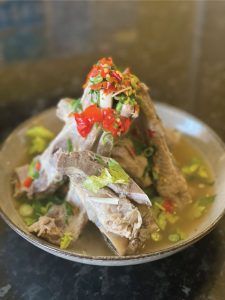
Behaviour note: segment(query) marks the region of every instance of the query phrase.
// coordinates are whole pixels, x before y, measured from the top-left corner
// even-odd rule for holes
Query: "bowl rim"
[[[32,234],[25,231],[17,226],[3,211],[0,205],[0,215],[5,222],[17,233],[32,244],[43,250],[60,257],[73,261],[85,263],[90,264],[103,265],[105,262],[105,265],[115,265],[116,263],[127,264],[143,263],[152,260],[156,260],[159,258],[167,256],[182,250],[188,246],[193,244],[202,238],[214,229],[217,224],[225,213],[225,207],[221,212],[214,221],[198,234],[192,238],[188,238],[184,240],[160,250],[152,252],[142,254],[122,256],[95,256],[83,254],[80,254],[70,250],[64,250],[40,238],[39,238]],[[221,138],[217,135],[218,134],[205,123],[189,113],[171,105],[156,101],[155,100],[156,108],[159,108],[171,110],[177,114],[182,115],[186,118],[189,118],[203,126],[213,137],[225,152],[225,145]],[[9,139],[11,139],[11,136],[21,129],[35,117],[37,116],[32,116],[23,122],[12,131],[2,144],[0,150],[1,155],[2,150]],[[42,116],[54,110],[56,108],[52,107],[45,110],[38,114],[38,116]]]

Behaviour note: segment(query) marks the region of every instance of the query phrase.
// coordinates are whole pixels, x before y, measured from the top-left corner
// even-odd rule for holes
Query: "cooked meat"
[[[100,175],[102,171],[110,160],[110,158],[105,157],[101,156],[102,164],[98,162],[98,157],[93,152],[89,151],[66,153],[59,150],[57,154],[58,158],[58,170],[65,172],[69,176],[77,170],[82,170],[87,176],[96,175]],[[107,186],[118,195],[129,197],[128,198],[140,204],[150,205],[150,201],[148,197],[138,185],[129,177],[129,184],[114,184],[112,183]]]
[[[146,173],[145,175],[145,170],[148,164],[148,162],[145,156],[141,155],[136,155],[133,150],[133,144],[131,140],[127,138],[124,138],[118,143],[114,145],[112,152],[112,156],[124,169],[131,177],[135,179],[140,186],[144,188],[150,186],[152,182],[150,176]]]
[[[33,224],[29,227],[29,231],[35,233],[39,236],[52,243],[58,245],[60,244],[60,240],[64,233],[70,233],[74,241],[76,241],[83,229],[87,222],[87,217],[85,212],[78,210],[80,209],[75,210],[73,215],[68,216],[64,205],[53,205],[45,216],[41,216],[38,221]]]
[[[165,130],[160,119],[158,117],[151,99],[148,92],[148,89],[143,83],[139,99],[140,104],[142,112],[142,124],[145,124],[146,128],[146,132],[145,132],[146,137],[149,136],[147,133],[150,129],[151,138],[149,139],[150,143],[156,147],[156,152],[153,159],[154,163],[154,168],[158,175],[158,179],[156,185],[157,190],[162,197],[171,199],[176,205],[180,208],[184,207],[187,203],[191,202],[191,198],[186,181],[182,174],[176,165],[175,159],[169,150],[166,140]]]

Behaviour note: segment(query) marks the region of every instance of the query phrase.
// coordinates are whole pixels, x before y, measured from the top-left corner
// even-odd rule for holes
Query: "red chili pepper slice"
[[[165,212],[173,213],[174,209],[174,207],[172,201],[168,199],[164,200],[164,201],[162,205],[165,209],[167,211]]]
[[[82,137],[87,137],[87,136],[90,132],[93,126],[93,124],[84,116],[83,116],[82,112],[81,114],[77,113],[74,114],[74,115],[77,125],[77,129],[79,133]]]
[[[101,109],[96,106],[98,105],[93,104],[86,108],[84,112],[82,113],[91,123],[100,122],[102,121],[102,114]]]
[[[32,177],[29,176],[24,180],[23,185],[24,186],[27,188],[29,188],[31,185],[33,180]]]

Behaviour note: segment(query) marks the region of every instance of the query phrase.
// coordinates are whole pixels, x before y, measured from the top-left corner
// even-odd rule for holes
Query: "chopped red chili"
[[[164,200],[163,204],[161,205],[165,208],[166,212],[171,213],[173,213],[174,209],[174,207],[172,201],[168,199]]]
[[[23,185],[24,186],[27,188],[29,188],[31,186],[33,179],[33,178],[29,176],[24,180]]]

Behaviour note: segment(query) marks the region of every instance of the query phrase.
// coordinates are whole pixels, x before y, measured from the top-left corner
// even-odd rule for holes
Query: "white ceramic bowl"
[[[29,233],[26,226],[15,209],[13,202],[12,195],[11,177],[16,166],[21,165],[26,158],[26,148],[25,133],[27,128],[35,124],[47,126],[50,129],[57,132],[62,125],[55,115],[55,109],[48,110],[30,119],[18,127],[7,139],[3,145],[0,154],[0,189],[1,193],[0,200],[0,214],[5,221],[11,228],[28,241],[40,248],[52,254],[69,260],[88,264],[114,266],[131,265],[143,263],[156,260],[173,254],[183,249],[197,241],[212,230],[223,215],[225,210],[225,148],[223,143],[219,137],[206,125],[194,117],[187,113],[168,105],[157,103],[156,108],[166,127],[175,128],[184,134],[188,136],[203,153],[210,164],[216,180],[215,189],[217,195],[212,208],[197,228],[195,227],[187,239],[174,245],[169,245],[163,249],[146,254],[120,257],[116,256],[90,256],[78,254],[73,251],[67,250],[62,250],[55,246]]]

